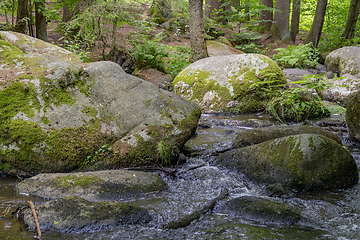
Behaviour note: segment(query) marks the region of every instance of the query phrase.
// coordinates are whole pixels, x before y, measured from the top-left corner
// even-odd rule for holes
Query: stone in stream
[[[229,200],[231,201],[226,202],[223,209],[218,211],[222,212],[229,213],[233,216],[243,218],[248,220],[255,221],[261,224],[292,225],[296,223],[300,220],[301,214],[298,212],[288,207],[283,204],[277,203],[269,200],[256,197],[249,196],[245,196]]]
[[[325,60],[325,64],[327,69],[337,74],[342,79],[327,79],[325,82],[327,86],[320,94],[323,100],[326,100],[332,102],[339,103],[341,106],[346,107],[349,98],[351,94],[358,91],[360,86],[360,47],[356,46],[350,46],[348,47],[343,47],[335,50],[328,55]]]
[[[360,90],[356,93],[352,94],[349,100],[348,105],[346,109],[346,121],[350,138],[353,140],[360,142]]]
[[[318,134],[332,139],[338,143],[342,145],[340,138],[335,134],[320,127],[312,126],[294,125],[292,126],[274,126],[262,128],[247,130],[243,130],[238,133],[233,143],[234,148],[239,148],[261,143],[269,140],[288,136],[300,134]]]
[[[299,134],[270,140],[257,144],[228,151],[220,155],[218,159],[218,165],[225,167],[235,169],[244,174],[250,179],[259,183],[270,184],[278,183],[284,186],[285,189],[294,190],[314,190],[329,189],[348,188],[358,183],[358,171],[355,161],[349,151],[344,147],[335,141],[327,137],[315,134]]]
[[[264,88],[278,89],[280,85],[286,84],[286,80],[279,66],[272,60],[266,56],[258,54],[238,54],[236,55],[231,55],[211,57],[199,60],[190,65],[177,75],[173,82],[175,93],[190,101],[197,103],[204,113],[227,111],[244,112],[253,112],[265,109],[267,100],[272,97],[271,93]]]
[[[39,197],[50,199],[76,196],[91,201],[113,201],[127,199],[140,196],[151,193],[167,189],[167,184],[157,175],[139,171],[115,170],[107,170],[103,171],[97,171],[73,173],[56,173],[40,174],[22,181],[18,185],[19,193],[24,193]]]
[[[79,233],[101,231],[114,229],[122,225],[137,224],[147,223],[151,221],[152,218],[146,209],[122,202],[90,202],[81,198],[75,197],[69,197],[65,198],[59,198],[45,203],[36,207],[41,232],[49,229],[59,231],[63,233]],[[22,212],[24,222],[30,229],[34,229],[35,225],[31,210],[28,208]]]
[[[68,172],[76,170],[99,170],[129,166],[176,163],[179,152],[185,143],[195,132],[201,112],[196,105],[185,100],[173,93],[159,89],[154,85],[124,72],[118,64],[111,62],[97,62],[85,64],[74,54],[62,48],[20,33],[0,31],[0,173],[27,176],[45,172]]]

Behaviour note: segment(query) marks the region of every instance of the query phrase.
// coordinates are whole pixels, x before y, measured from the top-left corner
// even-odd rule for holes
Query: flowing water
[[[149,196],[132,200],[133,204],[144,207],[149,210],[153,217],[153,221],[146,225],[128,226],[106,231],[91,233],[65,234],[49,231],[43,232],[43,239],[77,239],[81,240],[90,239],[245,239],[360,239],[360,184],[346,190],[315,192],[301,192],[287,199],[270,198],[265,195],[263,186],[247,180],[245,176],[236,172],[218,168],[212,162],[215,158],[214,153],[229,148],[238,131],[250,127],[241,127],[241,122],[249,118],[264,120],[277,124],[274,120],[265,115],[218,116],[202,115],[202,122],[210,122],[211,128],[198,129],[196,135],[187,143],[187,147],[199,151],[183,165],[183,169],[203,163],[207,165],[194,169],[173,179],[163,173],[159,173],[169,185],[169,190],[159,195]],[[302,212],[302,220],[296,225],[289,227],[269,226],[223,214],[218,210],[224,202],[220,200],[211,213],[205,214],[185,228],[175,230],[163,229],[162,225],[168,223],[194,211],[219,194],[221,187],[226,187],[231,195],[226,200],[242,196],[254,196],[266,198],[283,203]],[[17,196],[15,188],[17,179],[3,176],[0,179],[0,229],[0,239],[33,239],[34,233],[27,230],[25,226],[9,213],[20,203],[28,200],[29,196]],[[358,165],[360,164],[360,146],[350,141],[346,133],[342,132],[341,137],[345,146],[351,151]],[[32,199],[37,204],[43,199]],[[322,119],[328,121],[334,121],[338,119],[332,119]],[[308,124],[316,124],[315,120]],[[344,120],[342,115],[339,120]]]

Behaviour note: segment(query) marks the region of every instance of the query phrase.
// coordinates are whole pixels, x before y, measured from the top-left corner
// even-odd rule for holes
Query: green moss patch
[[[54,182],[55,183],[62,188],[70,188],[80,186],[84,187],[88,187],[93,184],[95,184],[99,182],[103,182],[104,181],[102,178],[94,176],[90,176],[88,175],[86,176],[68,176],[60,177],[55,179]]]

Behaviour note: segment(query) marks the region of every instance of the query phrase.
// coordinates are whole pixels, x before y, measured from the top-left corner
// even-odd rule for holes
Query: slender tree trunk
[[[189,0],[189,9],[190,25],[189,23],[191,50],[191,61],[194,62],[203,58],[209,57],[208,56],[207,48],[206,46],[204,29],[203,24],[203,1],[201,0]]]
[[[16,32],[23,33],[25,34],[26,28],[27,7],[27,0],[18,0],[17,18],[16,21],[15,29],[14,29]]]
[[[279,10],[275,12],[274,17],[274,25],[276,26],[271,27],[275,30],[273,30],[273,34],[278,36],[283,40],[284,40],[290,37],[289,30],[289,26],[290,6],[290,0],[277,0],[276,3],[275,9]]]
[[[34,21],[32,9],[33,9],[32,6],[33,6],[31,0],[29,0],[28,3],[28,12],[27,10],[28,23],[29,35],[33,37],[34,37],[34,31],[33,29]]]
[[[313,22],[309,33],[306,40],[306,43],[312,42],[314,47],[317,47],[318,44],[320,39],[323,26],[324,19],[326,11],[327,3],[329,1],[325,0],[318,0],[315,14]]]
[[[344,32],[343,31],[342,37],[346,38],[347,39],[351,39],[354,37],[356,25],[358,17],[360,10],[360,0],[352,0],[350,4],[348,16]]]
[[[300,11],[301,7],[301,0],[293,0],[292,17],[291,23],[291,27],[290,36],[293,42],[295,43],[296,37],[299,32]]]
[[[43,12],[45,9],[45,0],[40,0],[42,1],[36,1],[35,4],[35,16],[36,34],[36,38],[40,39],[44,41],[48,41],[47,34],[47,28],[46,17],[43,13]]]
[[[263,21],[259,24],[262,26],[264,26],[263,31],[266,32],[270,32],[271,27],[273,22],[273,11],[261,11],[261,13],[260,20]],[[261,0],[261,4],[269,8],[273,8],[273,0]]]
[[[205,16],[212,19],[216,20],[220,23],[224,25],[227,24],[225,17],[222,12],[225,9],[220,6],[226,2],[223,0],[205,0],[206,7],[205,8]],[[219,13],[216,13],[217,12]]]

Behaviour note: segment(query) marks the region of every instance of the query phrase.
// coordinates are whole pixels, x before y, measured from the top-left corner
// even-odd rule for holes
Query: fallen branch
[[[176,172],[176,176],[181,175],[179,174],[183,174],[189,171],[190,170],[196,169],[206,165],[206,163],[201,163],[201,164],[193,166],[190,167],[184,170],[177,173]]]
[[[172,229],[176,229],[185,227],[189,225],[192,221],[200,218],[201,214],[204,214],[209,211],[213,209],[217,201],[221,200],[223,198],[227,195],[228,195],[228,191],[226,188],[222,188],[220,194],[216,197],[203,206],[200,210],[197,210],[190,214],[183,217],[176,221],[171,222],[163,227],[165,228]]]
[[[35,208],[33,203],[31,202],[33,201],[27,201],[28,205],[29,205],[32,212],[32,213],[36,227],[38,235],[38,239],[42,240],[40,239],[42,239],[41,234],[40,226],[37,216]]]

